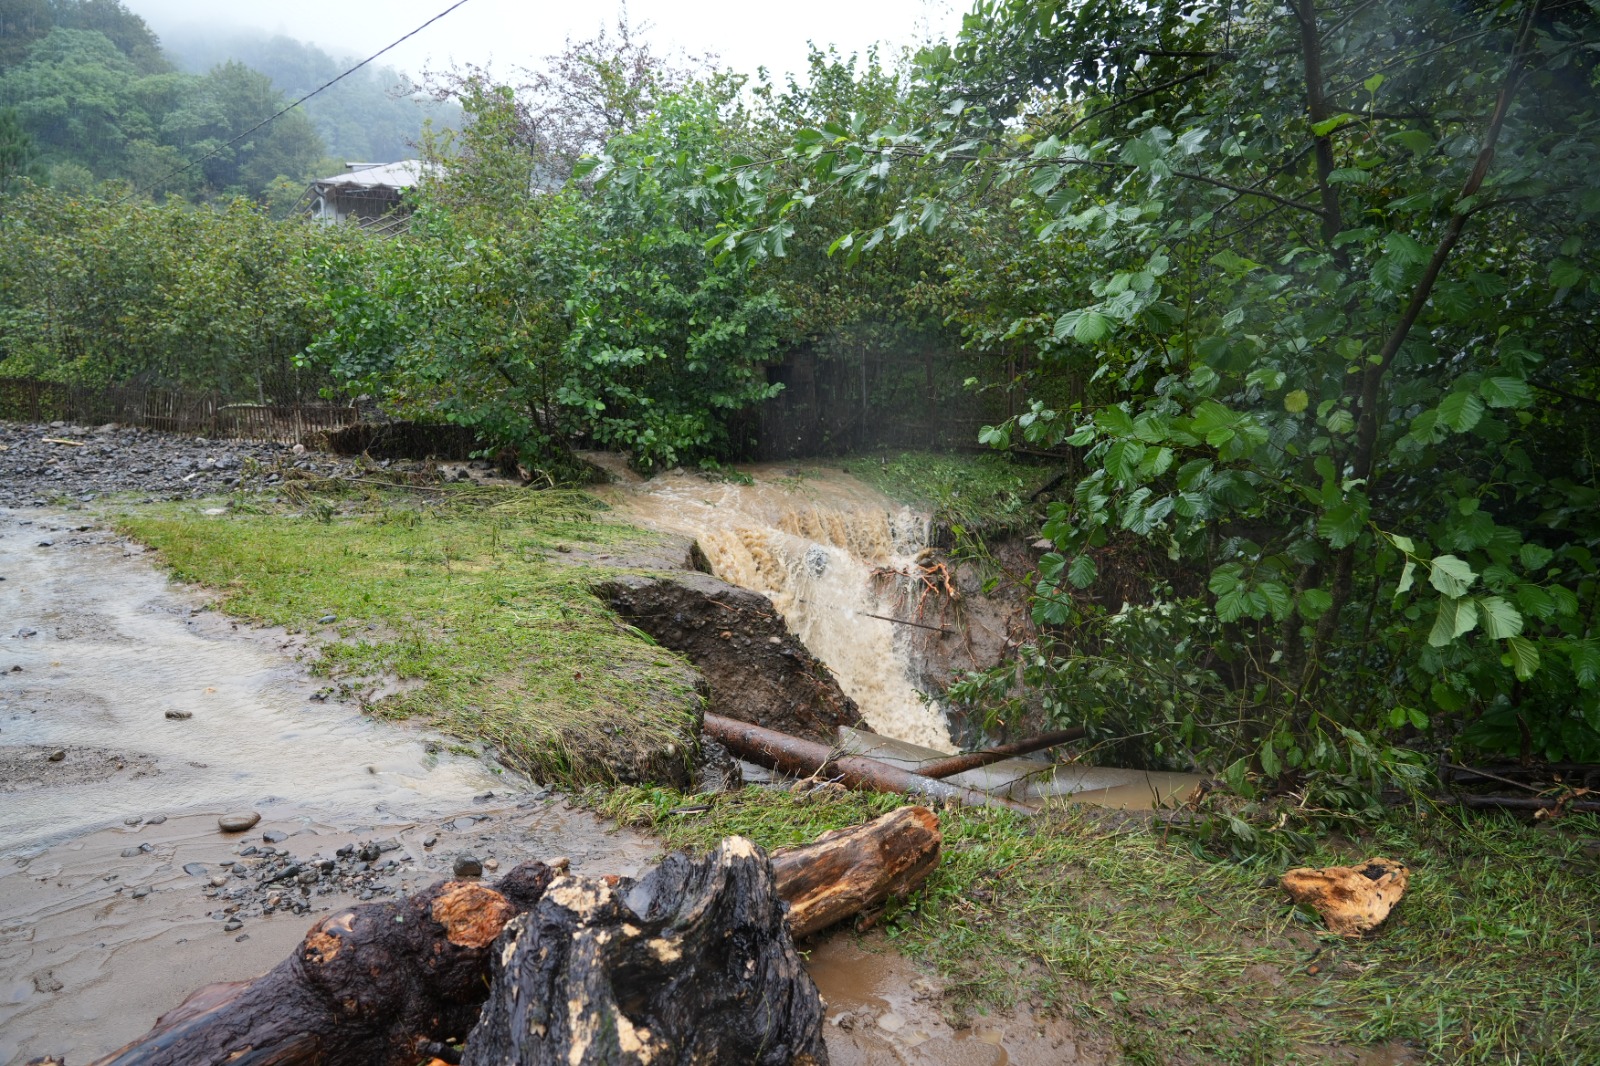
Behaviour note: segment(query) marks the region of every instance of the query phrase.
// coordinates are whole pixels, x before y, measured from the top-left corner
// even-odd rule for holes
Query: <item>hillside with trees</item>
[[[818,450],[881,440],[908,418],[951,422],[964,441],[1044,464],[1032,522],[1053,547],[1030,578],[1039,636],[1010,667],[957,688],[973,713],[996,723],[1024,706],[1091,728],[1124,761],[1213,772],[1247,798],[1294,785],[1317,808],[1364,806],[1451,751],[1551,762],[1600,760],[1600,542],[1597,167],[1600,150],[1600,24],[1589,4],[1222,6],[984,1],[957,40],[894,63],[818,52],[805,79],[758,82],[661,57],[627,34],[572,44],[534,76],[508,83],[468,70],[435,88],[463,108],[464,122],[427,140],[438,170],[414,195],[411,233],[396,241],[340,240],[238,220],[226,270],[292,287],[291,314],[236,324],[239,336],[404,413],[461,423],[555,481],[575,474],[578,447],[623,449],[641,470],[735,461],[755,453],[763,405],[796,400],[793,373],[847,414],[809,444]],[[162,67],[137,37],[56,24],[39,31],[0,79],[43,164],[127,177],[141,160],[185,158],[273,99],[264,77],[226,64],[197,79]],[[27,196],[6,204],[7,252],[0,366],[47,376],[215,382],[214,350],[151,331],[135,346],[85,324],[42,261],[73,262],[97,233],[126,236],[126,279],[141,278],[132,222],[88,204],[70,218]],[[203,189],[252,189],[310,153],[314,130],[289,123],[193,175]],[[84,286],[159,300],[167,288]],[[131,319],[104,295],[101,322]],[[204,246],[166,242],[175,263]],[[63,130],[84,155],[66,161]]]

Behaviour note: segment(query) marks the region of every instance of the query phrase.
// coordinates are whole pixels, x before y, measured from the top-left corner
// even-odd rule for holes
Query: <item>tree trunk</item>
[[[880,904],[892,896],[907,895],[940,865],[942,839],[936,816],[925,807],[902,807],[865,825],[832,831],[803,846],[776,851],[771,858],[779,893],[788,905],[787,921],[793,936],[799,939]]]
[[[809,1066],[826,1063],[821,998],[794,949],[770,862],[752,842],[734,836],[701,861],[676,853],[640,881],[570,877],[557,882],[533,909],[511,921],[493,952],[493,993],[469,1039],[461,1066],[644,1066],[649,1063],[694,1063],[706,1066]]]

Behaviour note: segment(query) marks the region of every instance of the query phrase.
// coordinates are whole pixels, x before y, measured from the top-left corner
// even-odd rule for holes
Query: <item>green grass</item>
[[[936,524],[944,527],[961,526],[971,534],[992,534],[1035,529],[1039,520],[1028,498],[1055,473],[1051,468],[1018,463],[1001,454],[962,454],[919,452],[904,452],[885,456],[860,456],[846,459],[842,465],[850,473],[903,503],[930,509]]]
[[[1001,811],[965,810],[942,813],[946,859],[918,897],[886,913],[887,932],[903,950],[935,967],[947,983],[947,1012],[959,1018],[1025,1000],[1113,1036],[1125,1061],[1141,1064],[1327,1062],[1331,1049],[1403,1041],[1426,1063],[1600,1063],[1600,957],[1594,931],[1600,916],[1600,865],[1580,848],[1600,827],[1592,817],[1534,829],[1497,814],[1458,820],[1435,812],[1398,812],[1368,838],[1292,857],[1241,864],[1203,855],[1190,840],[1088,810],[1059,812],[1035,820]],[[804,842],[823,830],[862,821],[901,802],[894,797],[815,794],[804,798],[753,789],[691,802],[712,804],[707,814],[671,814],[690,800],[669,790],[628,788],[596,800],[602,812],[659,833],[671,847],[706,847],[727,833],[741,833],[768,847]],[[1275,882],[1288,866],[1345,864],[1373,854],[1399,859],[1412,867],[1410,890],[1386,925],[1371,939],[1348,941],[1326,934],[1315,917],[1291,906]]]
[[[375,705],[375,713],[393,717],[421,716],[456,737],[493,746],[507,763],[539,780],[568,783],[637,779],[687,764],[697,680],[687,663],[621,622],[587,591],[603,569],[569,561],[601,548],[621,552],[648,535],[601,519],[595,502],[577,493],[463,490],[392,496],[319,494],[291,484],[279,506],[240,496],[222,515],[206,515],[216,502],[151,507],[120,517],[119,530],[155,548],[176,578],[218,589],[224,611],[249,619],[325,637],[315,669],[333,679],[350,681],[390,676],[418,684]]]

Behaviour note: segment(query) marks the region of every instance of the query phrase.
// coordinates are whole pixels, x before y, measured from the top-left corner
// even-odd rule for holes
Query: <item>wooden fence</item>
[[[0,379],[0,419],[34,422],[66,421],[86,425],[112,423],[221,439],[255,439],[294,443],[310,432],[338,429],[359,421],[355,406],[326,403],[267,404],[232,402],[215,392],[190,392],[130,386],[97,388],[25,379]]]

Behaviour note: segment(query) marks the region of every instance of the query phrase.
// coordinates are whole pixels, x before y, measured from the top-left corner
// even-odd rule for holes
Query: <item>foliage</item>
[[[24,181],[36,179],[40,172],[37,163],[38,154],[31,137],[22,126],[14,109],[0,109],[0,197],[18,191]]]
[[[1424,0],[1396,5],[1123,5],[991,0],[977,6],[960,41],[924,54],[921,69],[946,103],[938,118],[912,127],[839,121],[796,131],[781,162],[710,170],[702,178],[728,214],[719,245],[730,257],[780,254],[798,210],[833,189],[870,199],[903,180],[889,219],[840,237],[850,253],[945,226],[953,215],[993,233],[995,188],[1009,192],[1012,224],[1040,245],[1009,252],[1019,266],[1044,259],[1061,280],[972,317],[972,340],[1027,340],[1042,365],[1059,364],[1080,386],[1055,392],[1036,386],[1030,409],[983,432],[994,447],[1072,448],[1087,471],[1042,527],[1058,549],[1043,562],[1035,619],[1048,627],[1081,624],[1100,610],[1074,590],[1095,582],[1095,556],[1129,537],[1147,539],[1206,578],[1193,599],[1153,597],[1212,630],[1182,670],[1204,669],[1227,696],[1225,718],[1192,699],[1183,708],[1213,746],[1193,756],[1210,767],[1242,748],[1267,777],[1308,765],[1323,739],[1378,734],[1553,758],[1600,757],[1600,654],[1592,605],[1597,602],[1594,441],[1600,375],[1592,351],[1599,281],[1592,176],[1600,147],[1594,12],[1582,5],[1507,4],[1472,12]],[[1135,715],[1173,737],[1159,686]],[[1135,649],[1113,643],[1108,653],[1137,664]]]
[[[520,119],[511,89],[480,83],[462,98],[474,121],[451,145],[447,176],[420,189],[412,233],[391,245],[347,250],[324,262],[334,327],[315,350],[333,371],[403,408],[428,407],[522,453],[525,464],[561,476],[570,472],[570,448],[581,441],[630,451],[641,469],[728,458],[734,450],[736,414],[771,393],[760,367],[775,345],[782,311],[774,296],[755,287],[741,264],[716,265],[702,246],[711,218],[691,200],[679,196],[670,175],[591,197],[577,184],[549,194],[530,191],[543,157],[514,134]],[[628,156],[675,150],[688,156],[717,146],[733,85],[703,87],[663,101],[636,133],[612,140],[613,150]]]
[[[121,204],[34,189],[10,199],[0,220],[0,373],[90,385],[135,383],[213,389],[240,401],[312,399],[328,379],[296,367],[294,358],[321,327],[323,313],[308,261],[314,251],[356,243],[360,235],[300,222],[273,222],[260,209],[239,200],[220,208],[193,208],[175,201],[162,205],[137,200]]]
[[[192,198],[259,197],[279,175],[304,182],[324,155],[321,142],[303,114],[292,111],[239,144],[198,162],[279,110],[287,102],[266,77],[239,64],[221,64],[202,77],[176,72],[160,53],[158,42],[145,23],[114,0],[64,0],[0,16],[19,31],[0,51],[9,60],[0,64],[0,108],[13,108],[59,188],[87,192],[95,180],[118,180]]]

